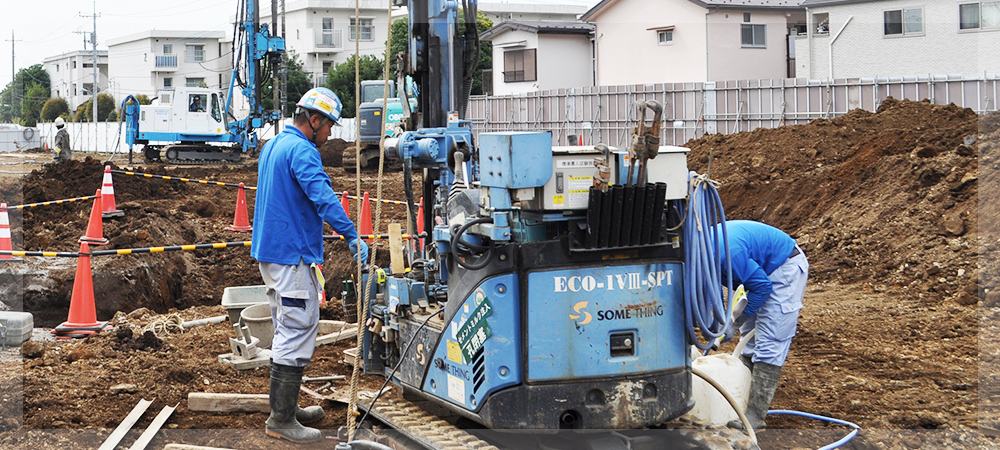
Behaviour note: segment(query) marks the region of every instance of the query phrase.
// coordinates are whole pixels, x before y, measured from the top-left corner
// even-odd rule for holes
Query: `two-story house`
[[[583,15],[580,20],[594,23],[594,55],[597,85],[618,85],[663,82],[691,82],[756,79],[768,79],[793,77],[794,40],[790,36],[805,26],[805,11],[799,6],[800,0],[665,0],[654,4],[641,0],[602,0]]]
[[[804,0],[801,5],[806,8],[808,24],[796,38],[796,66],[799,77],[816,79],[890,76],[927,76],[944,75],[981,76],[1000,72],[1000,1],[946,0],[923,1],[911,0]]]
[[[384,55],[389,23],[388,12],[389,0],[360,0],[360,14],[355,18],[355,0],[291,0],[286,3],[284,20],[286,48],[295,51],[306,72],[311,74],[315,85],[320,86],[325,84],[326,75],[331,67],[346,61],[355,53],[356,44],[361,55],[374,55],[380,58]],[[269,8],[262,11],[261,23],[271,24],[271,17]],[[281,19],[274,34],[281,34]]]
[[[489,77],[492,81],[491,95],[505,95],[563,88],[594,86],[594,74],[591,38],[594,28],[593,24],[575,21],[534,21],[508,20],[480,35],[481,40],[492,42],[494,68]]]
[[[150,30],[108,40],[108,59],[110,79],[116,83],[116,91],[120,91],[123,96],[143,94],[153,98],[160,89],[170,89],[177,86],[204,86],[224,91],[228,91],[232,69],[232,42],[227,40],[223,31],[198,31]]]
[[[48,57],[43,60],[42,68],[48,73],[51,84],[50,96],[54,98],[62,98],[66,100],[72,112],[81,104],[92,98],[94,79],[94,52],[87,50],[79,50]],[[109,87],[108,76],[108,52],[100,49],[97,53],[97,92],[107,92]]]

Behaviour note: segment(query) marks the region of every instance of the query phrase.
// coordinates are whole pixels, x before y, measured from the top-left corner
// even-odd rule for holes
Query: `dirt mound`
[[[831,120],[816,120],[808,124],[729,135],[713,135],[690,141],[690,168],[705,174],[711,157],[711,177],[723,183],[720,189],[728,218],[752,219],[772,224],[794,235],[810,257],[812,280],[867,284],[878,290],[905,288],[908,292],[937,299],[955,298],[964,303],[974,303],[979,295],[976,290],[977,176],[978,116],[970,109],[888,98],[875,114],[861,109]],[[997,120],[996,114],[983,121]]]
[[[225,287],[262,284],[256,262],[250,257],[248,247],[96,257],[92,258],[93,281],[98,317],[106,320],[116,312],[145,307],[158,312],[198,305],[218,305]],[[125,213],[123,217],[103,219],[103,235],[110,240],[110,245],[93,250],[141,248],[206,243],[248,241],[251,234],[225,231],[234,221],[237,192],[235,188],[190,182],[113,174],[116,206]],[[86,233],[92,206],[91,200],[22,210],[11,214],[14,248],[30,251],[78,251],[78,238]],[[33,203],[91,195],[102,186],[104,164],[87,156],[84,160],[49,165],[26,176],[21,183],[0,185],[0,192],[8,203]],[[9,306],[34,312],[36,326],[55,326],[65,320],[75,276],[75,264],[62,264],[54,268],[51,260],[41,261],[28,261],[45,274],[19,281],[26,286],[41,285],[47,289],[24,289],[23,304]],[[256,162],[241,165],[197,167],[155,164],[130,170],[136,172],[255,186],[257,178]],[[332,299],[340,295],[340,282],[353,268],[345,243],[331,241],[326,247],[327,296]],[[383,199],[405,200],[400,173],[389,174],[383,188]],[[334,189],[338,192],[357,190],[355,180],[338,169],[329,169]],[[384,233],[390,221],[405,216],[405,208],[384,204],[380,231]],[[364,178],[360,188],[375,197],[376,179]],[[247,190],[248,216],[253,217],[253,190]],[[357,202],[351,202],[352,218],[357,214]],[[327,234],[334,234],[327,225]]]

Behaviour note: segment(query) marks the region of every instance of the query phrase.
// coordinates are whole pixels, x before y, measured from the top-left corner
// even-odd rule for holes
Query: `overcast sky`
[[[84,49],[84,40],[94,28],[93,12],[96,7],[98,17],[96,21],[98,50],[107,50],[107,40],[151,29],[170,30],[224,31],[230,36],[232,32],[231,22],[240,0],[168,0],[164,1],[136,0],[20,0],[3,0],[3,10],[0,14],[0,89],[11,81],[11,33],[14,33],[14,71],[42,62],[48,56]],[[590,6],[600,0],[510,0],[511,3],[543,3]],[[261,0],[262,8],[270,8],[270,1]],[[481,0],[480,3],[495,2],[499,0]]]

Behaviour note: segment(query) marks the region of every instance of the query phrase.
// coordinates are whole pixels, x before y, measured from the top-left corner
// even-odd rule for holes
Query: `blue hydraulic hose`
[[[851,432],[843,438],[831,444],[820,448],[819,450],[831,450],[840,447],[853,439],[859,433],[860,426],[851,422],[843,420],[804,412],[789,410],[768,410],[767,415],[792,415],[804,417],[817,420],[821,420],[837,424],[848,426],[852,428]]]
[[[725,281],[728,297],[733,295],[731,271],[732,267],[729,252],[725,252],[725,264],[720,268],[718,251],[723,248],[728,248],[728,236],[725,225],[725,215],[720,197],[712,181],[705,176],[689,172],[688,204],[684,216],[684,238],[686,265],[684,273],[685,323],[692,343],[702,350],[710,348],[713,340],[723,335],[727,331],[730,301],[722,294],[721,287]],[[698,338],[697,327],[706,343],[702,344]],[[716,227],[720,222],[722,227]]]

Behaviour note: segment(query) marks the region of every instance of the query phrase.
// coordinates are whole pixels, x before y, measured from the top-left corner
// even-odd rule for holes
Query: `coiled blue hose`
[[[684,274],[685,324],[692,343],[702,350],[710,348],[713,340],[721,336],[727,331],[730,299],[725,297],[733,295],[732,278],[732,263],[727,251],[724,263],[720,268],[718,251],[722,248],[728,248],[728,236],[725,225],[725,215],[720,197],[713,181],[692,171],[689,176],[688,202],[684,217],[683,233],[686,263]],[[721,289],[724,280],[727,288],[726,296]],[[717,246],[718,238],[722,241],[723,247]],[[705,344],[698,337],[699,330]],[[714,225],[722,223],[720,227]]]
[[[817,450],[831,450],[840,447],[853,439],[859,433],[860,426],[851,422],[839,419],[792,410],[768,410],[767,415],[792,415],[804,417],[817,420],[821,420],[851,427],[852,431],[843,438],[829,445],[822,447]]]

